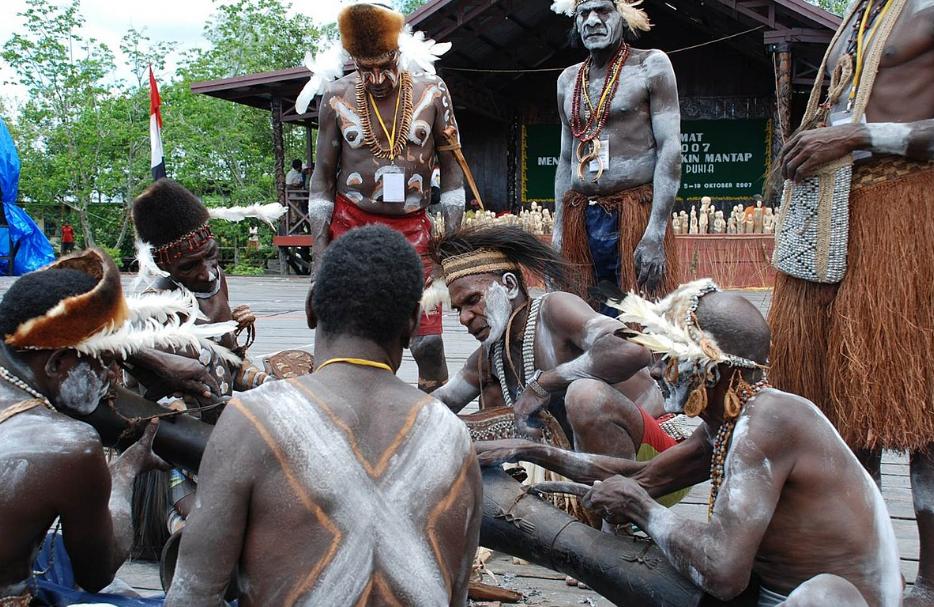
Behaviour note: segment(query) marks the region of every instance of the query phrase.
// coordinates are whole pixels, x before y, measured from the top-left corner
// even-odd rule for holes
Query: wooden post
[[[285,157],[282,118],[282,101],[280,96],[273,96],[271,102],[271,113],[274,155],[274,174],[276,191],[279,203],[287,207],[285,176]],[[280,275],[288,275],[287,251],[281,245],[278,249],[278,255],[280,266]],[[286,227],[290,214],[286,213],[279,221],[279,234],[287,233]]]
[[[775,170],[775,163],[779,161],[781,149],[795,127],[792,123],[791,108],[793,91],[792,80],[792,55],[790,43],[784,42],[772,47],[775,60],[776,103],[775,124],[773,129],[772,166]],[[765,200],[777,203],[780,195],[781,184],[779,179],[767,179],[767,183],[771,185],[768,192],[763,192]]]
[[[306,149],[306,161],[309,167],[313,164],[315,159],[314,140],[312,133],[313,124],[311,120],[306,120],[304,123],[305,127]]]

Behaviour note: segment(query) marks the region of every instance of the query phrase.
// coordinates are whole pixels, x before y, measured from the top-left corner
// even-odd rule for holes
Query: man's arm
[[[470,355],[461,369],[444,385],[432,392],[432,396],[446,405],[455,413],[460,412],[463,408],[480,394],[481,385],[478,367],[482,347]]]
[[[584,499],[584,506],[606,513],[608,520],[633,521],[653,538],[673,565],[702,589],[722,600],[728,600],[740,594],[748,585],[756,553],[774,513],[786,479],[794,463],[793,450],[777,442],[785,440],[785,434],[772,428],[743,427],[747,419],[740,421],[734,432],[734,444],[728,456],[726,465],[729,473],[720,489],[710,523],[703,523],[682,518],[655,502],[637,482],[621,476],[614,477],[595,486]]]
[[[592,454],[580,453],[522,439],[512,439],[475,442],[480,464],[486,466],[525,461],[541,466],[577,482],[590,483],[618,475],[626,476],[635,480],[654,498],[664,496],[704,481],[709,477],[709,467],[712,450],[708,438],[706,426],[702,425],[687,440],[663,452],[651,460],[644,462]]]
[[[847,124],[802,131],[788,142],[782,152],[782,168],[783,178],[798,182],[811,175],[822,166],[857,150],[864,150],[877,154],[897,155],[921,161],[934,160],[934,118],[908,123],[885,123]]]
[[[464,176],[452,150],[446,150],[437,152],[440,166],[440,186],[441,192],[440,203],[445,223],[445,232],[449,234],[460,228],[464,213],[465,203]],[[453,103],[448,89],[445,83],[439,77],[438,86],[442,92],[441,97],[435,100],[435,116],[432,130],[436,147],[442,147],[448,145],[446,132],[453,128],[458,146],[460,142],[460,135],[455,116]]]
[[[133,481],[140,472],[157,467],[167,468],[165,463],[153,454],[151,448],[158,424],[154,421],[147,428],[140,440],[128,449],[108,468],[100,441],[88,426],[88,435],[81,443],[86,445],[83,450],[74,445],[73,455],[64,462],[60,472],[65,487],[59,509],[65,547],[73,567],[76,582],[85,590],[96,592],[111,583],[117,570],[126,561],[132,546],[133,533],[131,507]]]
[[[565,93],[568,86],[568,75],[572,72],[568,70],[559,77],[557,85],[557,95],[558,111],[561,121],[561,146],[555,178],[555,212],[552,241],[552,245],[557,251],[561,251],[563,239],[563,202],[566,192],[570,189],[572,181],[571,164],[571,158],[573,142],[573,138],[565,111]]]
[[[180,549],[176,573],[166,599],[165,606],[225,606],[223,597],[232,573],[239,559],[247,522],[252,489],[251,472],[255,470],[258,458],[265,448],[257,441],[254,429],[243,413],[244,405],[235,399],[230,404],[215,428],[207,445],[199,472],[198,498],[186,524]]]
[[[306,299],[306,312],[309,328],[314,329],[317,323],[312,306],[315,279],[324,251],[329,243],[329,230],[334,208],[337,190],[337,176],[342,146],[336,113],[331,105],[331,100],[336,94],[336,84],[331,84],[319,103],[319,124],[315,163],[309,186],[309,216],[310,233],[313,238],[312,253],[312,265],[310,273],[311,286]]]
[[[648,76],[649,102],[653,134],[656,144],[656,161],[653,179],[653,199],[651,216],[642,239],[633,254],[638,276],[638,284],[653,289],[659,285],[666,271],[667,262],[663,245],[663,241],[680,184],[681,172],[680,112],[676,79],[670,60],[663,51],[651,51],[644,62]]]

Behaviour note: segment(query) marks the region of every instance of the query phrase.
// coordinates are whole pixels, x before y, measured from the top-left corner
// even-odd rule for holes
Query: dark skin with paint
[[[909,0],[887,41],[866,110],[866,124],[846,124],[810,130],[796,135],[784,146],[781,163],[783,178],[799,181],[810,175],[821,166],[854,151],[867,150],[876,154],[897,154],[920,161],[934,160],[934,66],[934,4],[929,0]],[[912,486],[921,547],[917,581],[905,601],[906,607],[934,606],[934,497],[934,442],[925,449],[910,455]],[[880,483],[879,466],[882,455],[881,450],[856,454]],[[844,49],[851,35],[852,20],[862,16],[857,12],[849,23],[840,24],[848,33],[842,36],[831,56],[831,68]],[[849,91],[845,91],[833,111],[845,110]]]
[[[376,62],[362,60],[356,61],[357,71],[332,83],[321,100],[316,163],[310,185],[311,232],[314,239],[311,287],[305,302],[309,328],[315,329],[317,321],[311,304],[318,264],[329,242],[330,211],[320,205],[333,204],[337,193],[347,195],[358,208],[371,214],[395,216],[407,215],[428,207],[431,202],[431,176],[436,167],[440,167],[442,196],[463,188],[463,175],[452,151],[436,151],[437,146],[447,145],[442,135],[446,128],[458,129],[449,92],[442,79],[425,74],[412,76],[413,100],[412,138],[405,134],[407,144],[401,156],[395,159],[395,165],[406,169],[406,199],[404,203],[389,203],[382,200],[382,182],[376,175],[378,169],[392,164],[389,160],[375,158],[369,147],[363,143],[363,134],[356,111],[355,86],[359,78],[363,78],[366,90],[371,94],[390,134],[400,80],[397,54],[385,60]],[[437,384],[447,380],[447,371],[441,335],[414,336],[410,348],[418,366],[420,379]],[[446,228],[449,233],[459,228],[463,217],[463,205],[441,205]],[[388,141],[369,102],[371,124],[376,137],[387,150]]]
[[[255,317],[248,306],[242,305],[231,310],[229,303],[229,294],[226,277],[218,262],[219,249],[216,241],[212,238],[197,249],[188,251],[172,262],[159,265],[162,270],[169,272],[171,280],[163,277],[156,285],[156,289],[173,290],[177,288],[172,279],[194,292],[211,292],[216,285],[216,279],[221,281],[220,290],[211,298],[198,298],[199,308],[211,323],[235,320],[241,329],[255,322]],[[194,357],[147,348],[130,359],[130,363],[134,366],[133,373],[148,389],[147,398],[157,399],[175,392],[190,395],[205,404],[212,402],[220,392],[219,380],[211,370]],[[222,339],[222,345],[231,349],[238,345],[232,333]],[[231,383],[229,375],[224,380]]]
[[[166,603],[167,607],[221,605],[230,570],[239,563],[241,579],[248,580],[249,591],[239,599],[242,606],[281,604],[288,589],[306,578],[313,565],[323,559],[335,536],[305,509],[295,495],[294,482],[304,483],[305,478],[288,479],[268,445],[238,407],[229,407],[213,432],[200,472],[199,505],[192,512],[183,537],[177,574]],[[391,446],[413,408],[427,396],[382,369],[335,363],[294,381],[327,399],[327,405],[340,422],[354,430],[355,441],[367,461],[375,462]],[[472,449],[468,446],[459,456],[467,467],[466,479],[455,494],[449,510],[434,525],[444,564],[452,577],[451,605],[465,606],[468,580],[479,534],[482,497],[480,474]],[[416,308],[404,333],[386,344],[355,336],[318,334],[315,351],[316,360],[324,361],[337,357],[352,357],[381,362],[397,370],[402,361],[402,351],[418,322]],[[275,425],[264,408],[264,389],[243,394],[242,406],[269,428]],[[326,516],[334,506],[331,498],[315,498]],[[387,604],[374,591],[364,605]],[[287,444],[282,446],[283,457],[290,458]],[[297,471],[303,463],[288,461]],[[304,487],[314,497],[315,486]]]
[[[728,473],[709,524],[687,520],[658,505],[653,498],[707,479],[714,437],[724,420],[723,401],[734,370],[722,363],[718,382],[706,388],[709,405],[700,416],[703,423],[687,441],[666,451],[649,462],[637,463],[569,452],[518,441],[494,441],[476,444],[483,466],[506,461],[531,461],[579,481],[600,481],[584,499],[584,505],[602,513],[610,522],[633,522],[654,536],[670,561],[685,575],[715,597],[727,600],[744,591],[754,571],[768,588],[786,594],[817,575],[831,573],[857,586],[872,606],[883,604],[878,571],[879,541],[871,534],[875,524],[870,480],[829,423],[811,403],[795,395],[766,389],[745,406],[731,445]],[[713,317],[728,321],[765,323],[757,309],[739,295],[718,293],[703,297],[697,313],[701,328]],[[665,360],[653,366],[653,376],[663,381]],[[897,578],[897,554],[893,550],[890,563]],[[760,372],[750,371],[748,381],[756,382]],[[799,593],[803,600],[809,593],[806,588]],[[768,343],[767,328],[761,337]]]
[[[166,468],[164,462],[152,453],[152,442],[157,430],[157,422],[150,424],[141,438],[108,467],[98,434],[91,426],[44,407],[38,407],[11,417],[0,425],[0,476],[4,488],[0,495],[0,578],[0,597],[21,595],[28,590],[32,562],[54,520],[60,518],[65,547],[72,562],[77,584],[89,591],[98,591],[112,581],[116,571],[128,556],[132,543],[131,500],[133,480],[138,473],[155,468]],[[72,350],[17,352],[2,346],[0,353],[0,364],[44,394],[54,403],[62,401],[63,380],[78,364],[88,364],[103,382],[109,381],[110,372],[103,362],[80,357]],[[0,411],[33,396],[6,382],[0,382]],[[66,396],[64,400],[72,402],[76,395]]]
[[[561,225],[564,195],[570,188],[585,195],[602,196],[650,183],[655,188],[651,216],[641,241],[632,254],[639,286],[654,290],[663,278],[666,268],[663,239],[680,181],[681,162],[680,141],[680,112],[675,74],[667,56],[659,50],[646,50],[633,48],[619,75],[620,83],[610,107],[610,113],[600,138],[609,140],[610,163],[598,180],[592,181],[598,175],[585,167],[582,180],[577,173],[579,140],[574,138],[570,127],[574,86],[581,63],[570,67],[560,74],[557,85],[557,100],[562,126],[561,153],[555,179],[556,221],[552,244],[560,251],[563,236]],[[613,2],[606,0],[588,0],[577,5],[575,19],[584,44],[592,59],[588,89],[595,104],[605,83],[613,55],[619,47],[626,27]],[[621,285],[624,290],[637,285]]]
[[[538,382],[550,395],[543,399],[530,390],[525,390],[515,404],[518,428],[533,437],[541,432],[533,421],[538,411],[548,410],[552,398],[564,398],[567,411],[567,421],[573,430],[575,448],[581,451],[633,458],[643,435],[643,420],[633,401],[660,409],[660,393],[645,369],[651,360],[647,350],[620,337],[621,323],[597,313],[583,300],[569,293],[558,292],[547,295],[540,309],[534,348],[535,368],[544,370]],[[511,297],[511,313],[522,308],[512,321],[510,343],[512,360],[519,371],[523,366],[522,343],[528,312],[523,306],[529,300],[525,290],[519,286],[514,275],[481,274],[461,278],[449,284],[452,306],[459,314],[459,320],[477,340],[484,341],[491,331],[486,299],[492,281],[500,281]],[[489,375],[487,350],[486,345],[474,352],[454,378],[434,394],[457,413],[484,388],[484,396],[499,392],[498,381],[487,391],[478,372],[478,364],[482,359],[484,377]],[[517,379],[507,364],[507,381],[512,389],[516,387]]]

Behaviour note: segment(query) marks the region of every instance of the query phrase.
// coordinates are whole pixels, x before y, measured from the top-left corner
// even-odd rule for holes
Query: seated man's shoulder
[[[96,430],[90,425],[70,418],[60,413],[39,409],[20,414],[0,425],[0,440],[3,446],[0,450],[0,458],[4,453],[13,457],[19,452],[28,452],[57,467],[66,466],[82,470],[104,463],[102,442]],[[36,435],[42,436],[41,444],[46,448],[36,450]]]
[[[766,442],[774,442],[780,444],[832,428],[828,421],[814,404],[800,396],[773,388],[769,388],[761,392],[746,405],[737,427],[745,426],[744,431],[748,431],[753,436]]]

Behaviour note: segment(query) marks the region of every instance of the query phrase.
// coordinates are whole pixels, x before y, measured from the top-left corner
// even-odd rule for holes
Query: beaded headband
[[[445,258],[441,263],[445,276],[445,281],[448,286],[458,279],[472,275],[499,272],[516,272],[520,271],[519,265],[500,251],[486,248]]]
[[[206,223],[199,227],[185,234],[173,241],[157,248],[154,248],[152,252],[157,262],[164,264],[168,264],[174,262],[188,252],[199,249],[206,243],[213,238],[213,234],[208,224]]]
[[[700,299],[708,293],[721,291],[718,285],[710,279],[702,279],[682,285],[658,303],[652,303],[633,293],[628,294],[623,300],[608,300],[606,304],[620,311],[619,320],[625,323],[634,323],[643,327],[642,332],[636,332],[631,341],[649,348],[652,352],[681,360],[692,360],[707,368],[723,363],[736,367],[752,369],[763,368],[758,362],[723,352],[712,335],[701,328],[697,322],[696,312]]]

